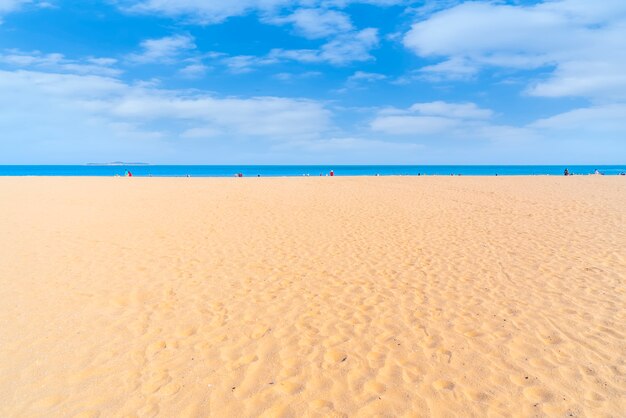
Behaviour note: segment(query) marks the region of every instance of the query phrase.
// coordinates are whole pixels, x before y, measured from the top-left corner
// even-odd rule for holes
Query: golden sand
[[[249,417],[499,416],[624,417],[626,406],[626,178],[589,177],[451,178],[446,177],[177,179],[119,178],[4,178],[0,180],[0,417]]]

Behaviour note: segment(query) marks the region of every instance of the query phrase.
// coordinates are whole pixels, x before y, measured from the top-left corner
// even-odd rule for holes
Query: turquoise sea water
[[[606,175],[618,175],[626,172],[626,164],[622,165],[577,165],[569,166],[561,165],[539,166],[482,166],[410,165],[253,165],[114,165],[16,165],[0,166],[0,176],[108,176],[123,175],[127,169],[135,176],[176,177],[231,177],[241,173],[244,177],[269,176],[273,177],[284,176],[313,176],[326,175],[333,169],[335,176],[437,175],[495,176],[538,175],[562,175],[566,167],[573,174],[591,174],[596,170]]]

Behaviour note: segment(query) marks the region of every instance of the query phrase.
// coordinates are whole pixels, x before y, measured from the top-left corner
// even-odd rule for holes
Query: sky
[[[0,164],[80,164],[92,162],[126,161],[159,164],[623,164],[626,160],[626,0],[467,1],[337,0],[0,0]]]

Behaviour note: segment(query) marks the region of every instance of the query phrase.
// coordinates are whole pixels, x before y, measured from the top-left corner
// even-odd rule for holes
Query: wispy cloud
[[[22,71],[10,72],[0,70],[0,89],[3,93],[2,103],[7,104],[19,96],[22,104],[42,111],[31,114],[31,118],[47,118],[42,106],[54,101],[69,114],[76,114],[83,118],[104,120],[108,123],[121,123],[134,126],[140,130],[158,120],[160,125],[167,123],[167,134],[179,135],[191,129],[197,132],[202,129],[226,135],[279,138],[288,137],[313,137],[330,128],[330,111],[321,103],[311,100],[274,97],[218,97],[205,93],[163,89],[147,84],[128,84],[118,79],[108,77]]]
[[[426,137],[434,135],[443,135],[449,138],[496,139],[529,139],[536,136],[530,129],[495,124],[489,120],[494,116],[493,110],[481,108],[474,103],[451,103],[440,101],[432,102],[416,103],[406,109],[389,108],[381,109],[370,124],[372,130],[393,135],[407,135],[421,137]]]
[[[26,4],[32,3],[32,1],[30,0],[0,0],[0,14],[5,13],[12,12],[17,10],[21,7]]]
[[[307,38],[312,39],[324,38],[342,33],[349,32],[354,29],[349,16],[345,13],[338,11],[319,8],[320,9],[309,8],[305,9],[298,9],[286,16],[272,16],[264,19],[265,22],[273,24],[292,24],[296,32]]]
[[[173,17],[182,17],[198,24],[213,24],[220,23],[231,17],[240,16],[255,12],[271,17],[280,16],[285,11],[297,9],[309,10],[329,7],[342,8],[354,3],[371,4],[381,6],[388,6],[405,3],[405,0],[241,0],[219,1],[193,0],[122,0],[118,2],[124,11],[136,13],[158,14]],[[331,25],[346,25],[345,21],[336,15],[323,15],[318,12],[305,12],[290,19],[308,34],[315,34],[323,25],[328,30],[332,31]],[[316,16],[321,20],[314,21]]]
[[[143,64],[152,63],[172,63],[184,53],[197,49],[193,37],[189,35],[180,34],[156,39],[148,39],[141,42],[142,52],[137,54],[131,54],[127,57],[130,61]]]
[[[57,53],[43,53],[39,51],[26,52],[14,49],[10,49],[0,53],[0,63],[12,68],[31,69],[65,72],[79,74],[92,74],[110,76],[115,76],[120,75],[122,71],[114,67],[118,60],[111,58],[103,58],[89,57],[81,59],[68,59],[63,54]]]
[[[179,70],[179,74],[185,78],[190,79],[197,79],[203,77],[207,72],[211,68],[199,62],[189,63]]]
[[[215,58],[234,73],[247,73],[264,66],[294,61],[306,64],[327,64],[335,66],[345,66],[357,62],[369,61],[375,58],[369,52],[379,44],[378,31],[372,28],[368,28],[357,32],[351,32],[338,36],[322,45],[319,49],[273,49],[265,55],[260,56],[252,55],[219,56]]]

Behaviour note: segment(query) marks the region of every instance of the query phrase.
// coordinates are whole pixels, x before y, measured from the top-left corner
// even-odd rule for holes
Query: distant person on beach
[[[330,172],[330,176],[334,176],[334,172],[332,169]]]
[[[569,176],[570,174],[568,169],[566,168],[564,171],[564,176]]]

